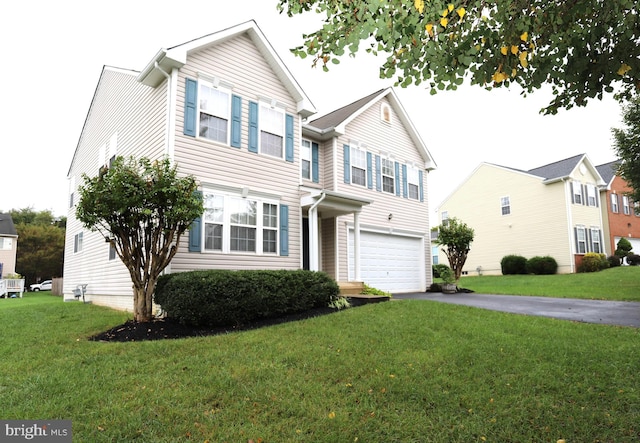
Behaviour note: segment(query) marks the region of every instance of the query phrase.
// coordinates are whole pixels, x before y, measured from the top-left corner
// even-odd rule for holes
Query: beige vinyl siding
[[[573,257],[570,253],[570,242],[565,187],[565,181],[546,185],[541,178],[494,165],[482,164],[474,172],[446,201],[440,208],[440,213],[447,211],[449,218],[456,217],[475,230],[475,236],[463,271],[475,276],[480,266],[483,274],[501,274],[500,261],[506,255],[515,254],[529,258],[539,255],[550,255],[558,262],[560,272],[570,272]],[[502,215],[501,206],[501,198],[506,196],[510,198],[510,215]],[[439,255],[439,263],[449,264],[446,256],[440,250]]]
[[[220,186],[233,187],[239,191],[246,186],[250,193],[267,194],[279,197],[279,203],[289,205],[289,257],[250,254],[192,253],[188,252],[186,237],[181,243],[179,251],[172,263],[171,272],[177,272],[195,269],[219,268],[232,269],[298,269],[301,265],[300,246],[300,210],[298,194],[300,179],[299,149],[300,141],[300,120],[296,114],[296,104],[270,67],[248,37],[244,35],[212,46],[188,57],[188,61],[179,74],[177,97],[177,105],[175,157],[182,173],[196,176],[204,188]],[[242,97],[242,115],[241,148],[232,147],[228,145],[183,134],[185,78],[197,79],[199,74],[215,77],[226,84],[232,85],[232,94]],[[294,116],[294,162],[248,151],[248,109],[250,100],[259,102],[260,97],[274,99],[285,108],[285,112]]]
[[[335,270],[336,268],[336,253],[335,242],[331,240],[335,239],[336,228],[336,218],[321,219],[321,231],[322,239],[329,239],[321,242],[322,266],[321,268],[336,280],[337,278]]]
[[[9,274],[14,274],[15,272],[16,259],[18,238],[16,237],[2,236],[5,242],[11,241],[11,249],[0,249],[0,261],[3,265],[2,276],[5,277]]]
[[[65,247],[65,262],[64,289],[65,299],[73,299],[73,291],[78,284],[88,284],[86,298],[96,303],[114,296],[113,302],[104,303],[125,309],[132,309],[132,291],[129,273],[118,259],[109,261],[109,246],[99,234],[82,227],[75,215],[75,208],[79,198],[77,188],[83,184],[82,173],[94,177],[98,172],[98,158],[101,147],[106,147],[105,157],[109,155],[109,144],[114,134],[117,134],[117,156],[144,156],[157,159],[165,154],[165,129],[166,83],[155,89],[142,85],[135,80],[138,73],[109,68],[104,68],[75,153],[69,175],[75,183],[74,206],[68,212]],[[83,252],[74,253],[74,236],[83,231]]]
[[[392,114],[392,124],[380,120],[380,102],[389,103],[386,98],[373,105],[347,125],[346,135],[338,137],[335,170],[338,175],[337,183],[339,192],[373,200],[373,203],[364,207],[360,215],[361,228],[398,234],[401,233],[424,238],[425,246],[425,270],[427,286],[431,281],[431,259],[429,229],[429,214],[427,192],[427,171],[423,171],[423,188],[424,202],[402,197],[402,177],[400,178],[401,196],[376,190],[375,155],[390,154],[400,165],[414,163],[418,169],[425,163],[395,111],[390,107]],[[361,148],[372,153],[374,188],[344,183],[344,145],[349,145],[355,141],[359,142]],[[338,253],[340,280],[348,280],[348,228],[353,222],[353,216],[339,217],[337,229],[339,249]],[[393,218],[388,220],[391,213]],[[399,172],[402,176],[402,167]]]

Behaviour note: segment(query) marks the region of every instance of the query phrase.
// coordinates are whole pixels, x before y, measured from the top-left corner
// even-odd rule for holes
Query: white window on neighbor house
[[[611,210],[613,213],[617,213],[619,212],[618,199],[618,195],[614,193],[612,193],[611,195],[610,193],[611,205]]]
[[[582,186],[581,183],[577,182],[572,182],[573,202],[576,204],[583,204]]]
[[[301,178],[309,180],[311,179],[312,151],[311,141],[303,139],[302,142],[300,151],[301,153]]]
[[[112,243],[109,243],[109,255],[108,259],[111,261],[116,259],[117,256],[115,247],[114,246]]]
[[[630,213],[630,206],[629,197],[625,195],[622,197],[623,212],[625,215],[629,215]]]
[[[432,265],[434,265],[438,264],[439,257],[438,254],[438,246],[432,246]]]
[[[419,188],[420,190],[419,175],[419,170],[416,168],[408,165],[407,170],[408,194],[409,199],[420,200]]]
[[[510,213],[510,198],[509,196],[505,196],[500,198],[501,210],[501,214],[504,215],[509,215]]]
[[[83,247],[83,232],[80,232],[74,235],[74,253],[77,253],[82,251]]]
[[[13,242],[11,238],[1,237],[0,238],[0,250],[11,250],[13,246]]]
[[[69,208],[73,207],[75,203],[75,194],[76,190],[75,181],[75,176],[73,176],[69,178]]]
[[[198,133],[200,137],[227,144],[229,143],[229,129],[231,101],[231,94],[229,90],[206,80],[200,79],[199,84],[198,100],[199,126]]]
[[[441,216],[441,223],[443,226],[447,226],[449,218],[448,211],[442,211]]]
[[[587,205],[590,206],[597,206],[596,187],[593,185],[587,185]]]
[[[268,104],[261,102],[259,116],[260,140],[260,153],[270,155],[279,158],[283,158],[284,154],[285,124],[285,115],[284,110]]]
[[[381,158],[382,189],[383,191],[388,193],[395,194],[395,174],[394,161],[388,158]],[[366,169],[366,162],[365,167]]]
[[[587,247],[586,230],[584,226],[576,226],[575,230],[576,236],[576,252],[579,254],[585,254],[587,251]]]
[[[599,228],[595,227],[590,228],[591,246],[591,251],[597,253],[602,253],[601,241]]]
[[[351,183],[363,186],[366,186],[367,168],[366,151],[359,149],[355,147],[351,147],[350,150],[351,174]]]
[[[203,202],[205,209],[203,218],[204,226],[203,232],[204,240],[204,251],[234,253],[277,254],[279,242],[279,207],[277,202],[265,201],[237,196],[220,194],[205,191],[203,195]]]

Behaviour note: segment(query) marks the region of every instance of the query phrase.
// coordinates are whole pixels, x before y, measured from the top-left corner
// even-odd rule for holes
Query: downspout
[[[172,107],[172,89],[171,87],[172,79],[171,75],[162,69],[157,61],[155,63],[155,68],[164,75],[167,80],[166,116],[165,129],[165,153],[173,162],[174,153],[170,142],[171,136],[170,138]]]
[[[574,232],[572,224],[571,197],[567,194],[569,194],[568,187],[568,182],[566,178],[562,179],[564,189],[565,199],[565,205],[567,209],[567,223],[569,243],[570,247],[569,249],[570,261],[570,272],[575,274],[575,253],[576,255],[575,247]]]
[[[319,241],[318,222],[317,207],[326,197],[325,193],[321,191],[321,197],[308,209],[309,215],[310,245],[309,244],[310,263],[310,269],[313,271],[319,271]]]

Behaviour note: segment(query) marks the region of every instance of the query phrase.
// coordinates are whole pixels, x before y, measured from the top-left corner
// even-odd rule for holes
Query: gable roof
[[[596,168],[603,179],[606,185],[609,186],[612,182],[617,173],[618,168],[620,161],[616,160],[611,162],[597,166]]]
[[[0,235],[5,236],[17,237],[18,235],[11,216],[9,213],[0,213]]]
[[[304,119],[317,112],[311,101],[290,72],[254,20],[246,22],[184,43],[167,49],[160,49],[154,57],[141,72],[138,77],[138,81],[148,86],[157,87],[166,79],[166,73],[170,72],[175,68],[180,68],[185,65],[189,54],[223,42],[246,33],[251,39],[284,86],[297,103],[297,111]]]
[[[386,97],[396,112],[423,159],[427,170],[435,170],[437,166],[426,146],[399,100],[393,88],[389,88],[381,89],[371,94],[303,125],[303,133],[308,133],[322,140],[326,140],[336,136],[345,134],[347,125],[368,109]]]
[[[545,183],[552,183],[564,179],[569,178],[575,169],[579,164],[584,163],[586,167],[590,169],[595,176],[600,179],[597,184],[602,186],[604,183],[598,171],[589,159],[586,154],[580,154],[575,156],[526,171],[528,173],[543,178]]]

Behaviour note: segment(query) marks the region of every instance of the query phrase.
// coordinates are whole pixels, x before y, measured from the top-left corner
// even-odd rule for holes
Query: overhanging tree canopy
[[[330,63],[339,63],[339,58],[345,54],[356,55],[361,43],[366,43],[368,52],[386,54],[386,60],[379,70],[381,78],[395,78],[401,87],[426,82],[432,93],[446,89],[455,89],[469,77],[472,84],[488,87],[503,87],[513,83],[521,86],[524,95],[550,83],[555,97],[543,111],[554,114],[560,109],[586,105],[589,99],[602,97],[604,93],[618,91],[621,97],[628,97],[640,89],[640,24],[637,0],[463,0],[450,1],[436,0],[279,0],[278,7],[290,16],[312,10],[325,16],[323,28],[303,35],[304,44],[291,50],[302,58],[312,56],[314,66],[319,63],[327,70]]]
[[[640,202],[640,96],[633,99],[623,107],[623,119],[624,127],[612,129],[614,140],[614,148],[618,156],[621,161],[618,173],[627,183],[632,190],[630,195],[634,202]],[[640,214],[640,207],[635,207],[636,214]]]
[[[129,271],[133,285],[134,297],[134,320],[144,322],[152,320],[152,298],[157,280],[161,273],[170,263],[176,252],[181,237],[195,218],[201,216],[203,210],[202,197],[195,193],[197,184],[193,176],[179,177],[175,166],[167,159],[153,162],[145,158],[138,159],[117,157],[110,168],[103,168],[97,177],[83,176],[84,183],[79,189],[80,199],[76,211],[77,218],[85,227],[98,232],[114,247],[117,254]]]

